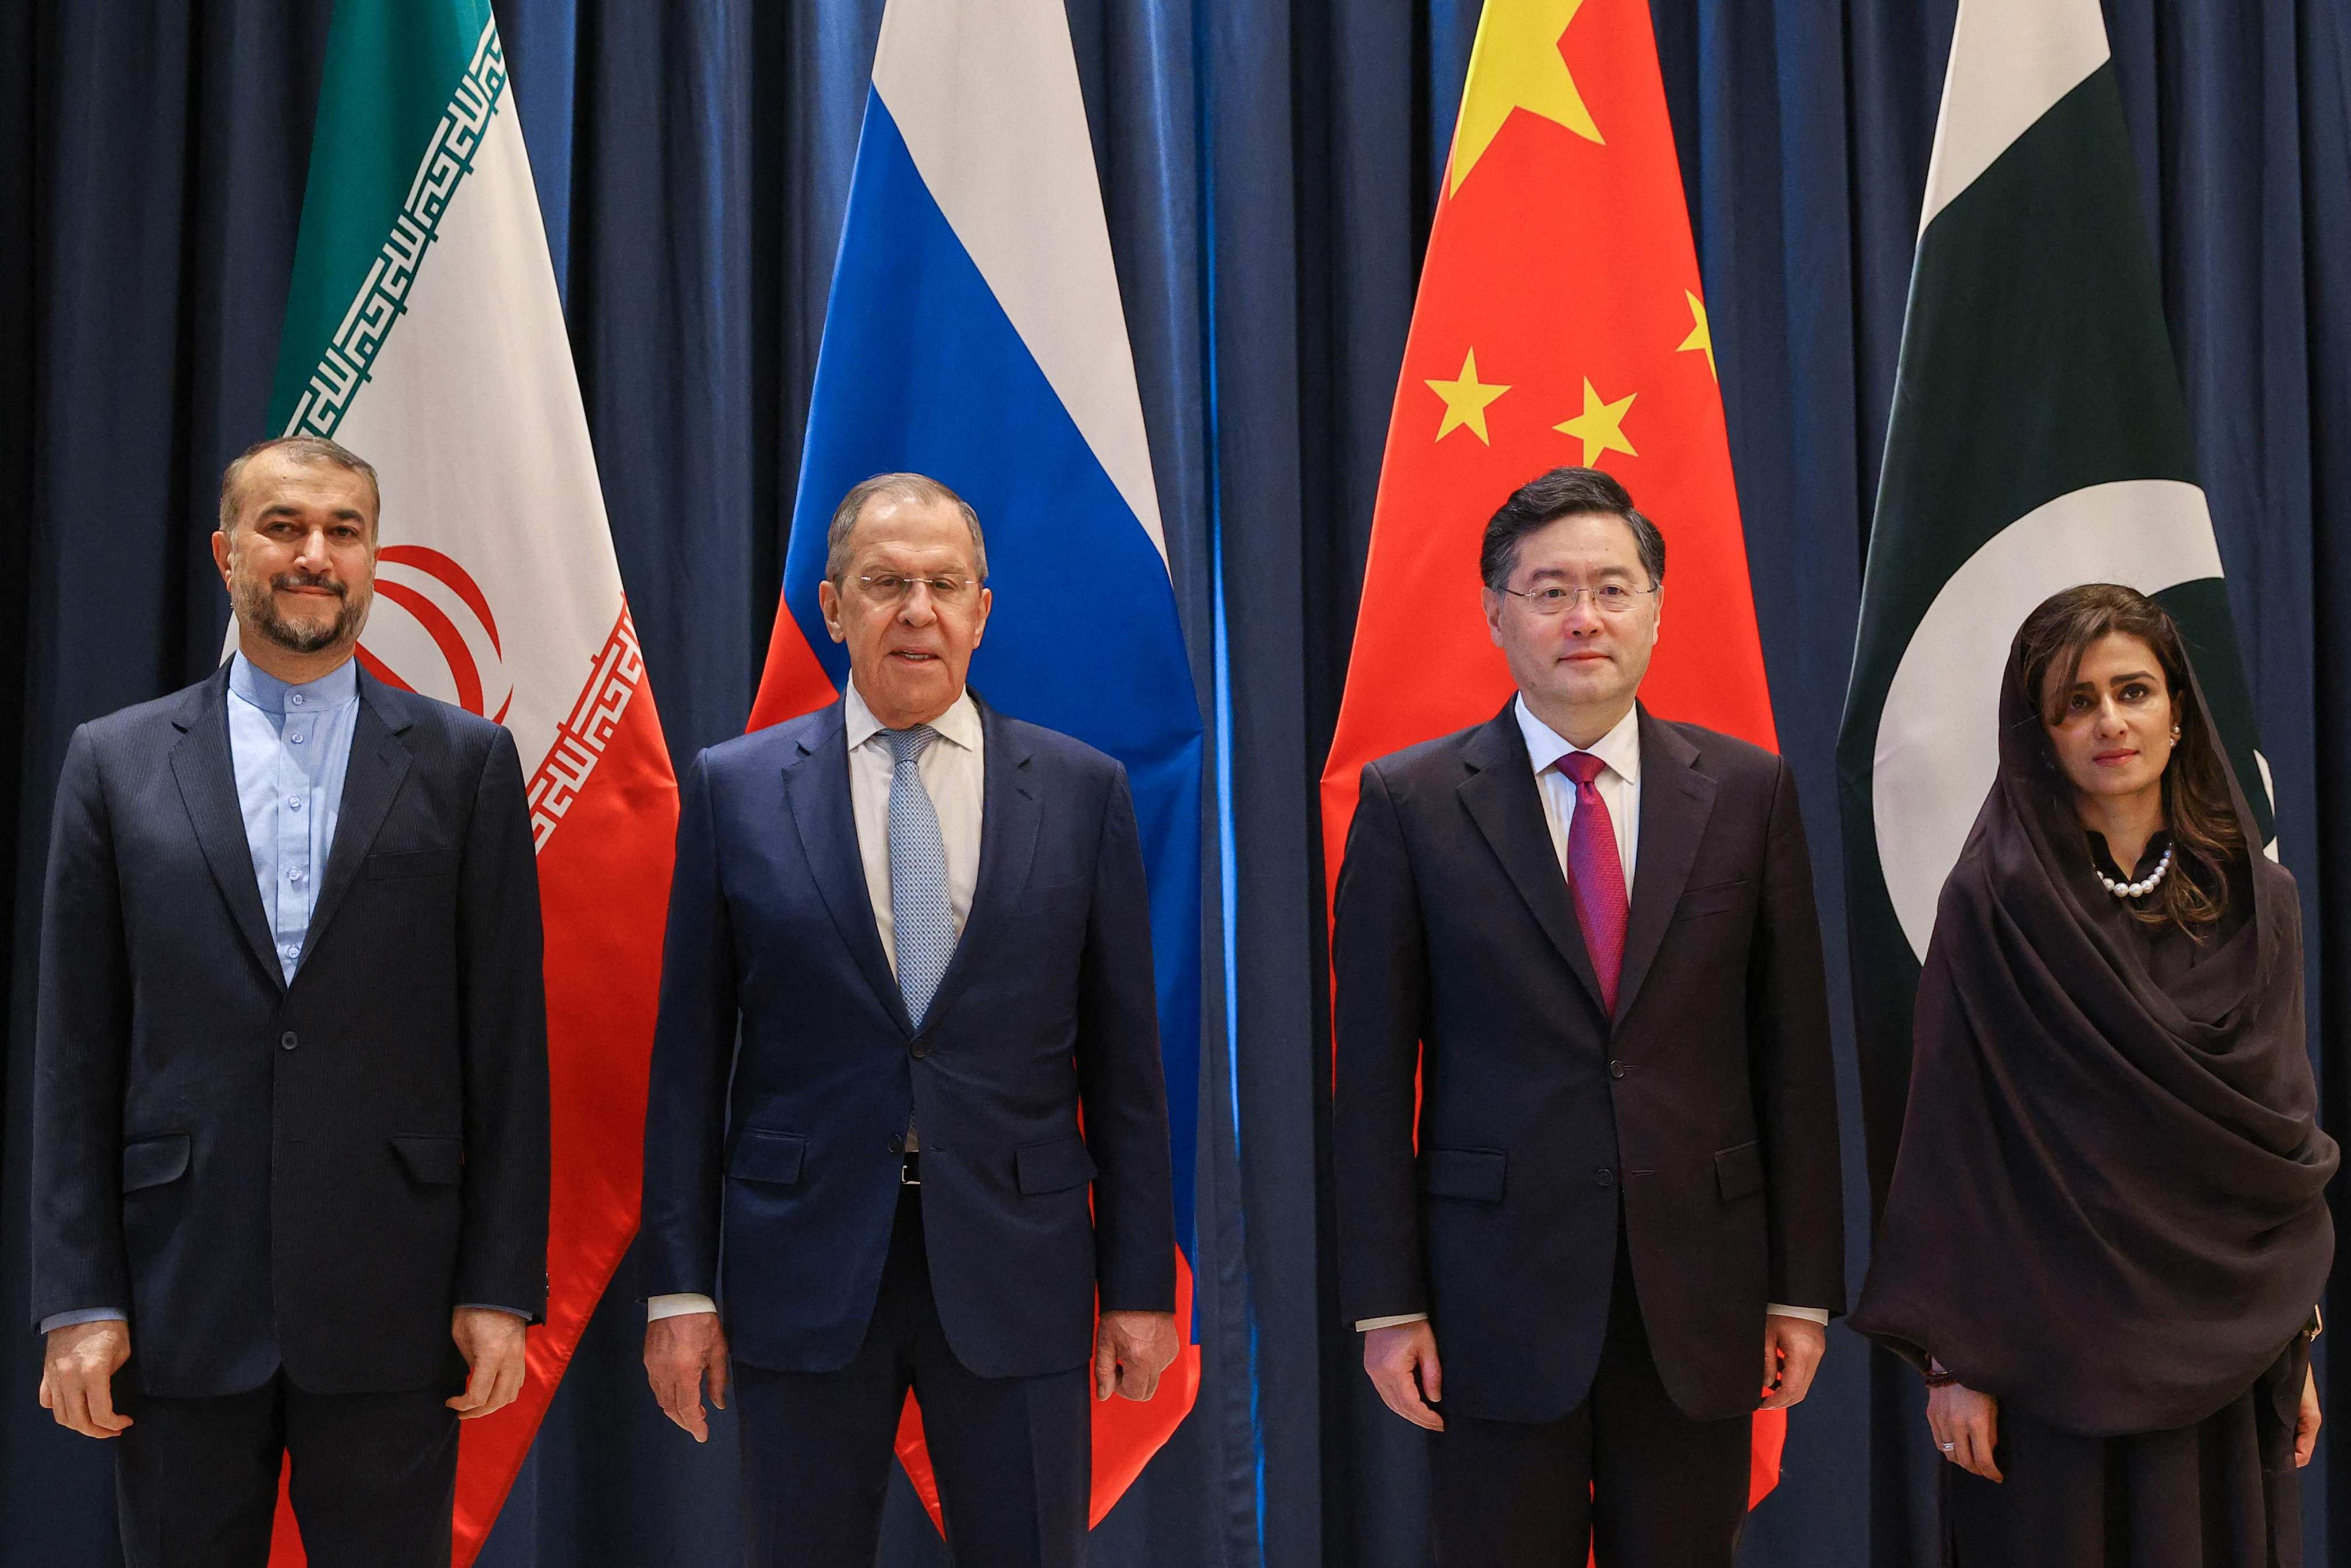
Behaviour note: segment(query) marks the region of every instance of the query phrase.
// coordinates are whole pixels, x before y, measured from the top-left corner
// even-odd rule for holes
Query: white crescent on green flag
[[[1911,1005],[1939,893],[1995,777],[1997,698],[2011,638],[2028,613],[2053,592],[2090,580],[2124,583],[2161,599],[2182,626],[2199,677],[2268,841],[2267,780],[2255,754],[2252,714],[2161,298],[2098,0],[1961,0],[1932,155],[1862,597],[1860,628],[1837,753],[1855,994],[1873,1175],[1888,1174],[1907,1088]]]
[[[546,937],[553,1155],[548,1323],[530,1332],[529,1379],[515,1407],[462,1429],[455,1562],[470,1563],[496,1515],[575,1344],[637,1226],[645,1082],[676,810],[675,786],[628,612],[542,221],[488,0],[339,0],[332,20],[272,405],[271,434],[329,435],[375,465],[383,493],[376,598],[361,640],[360,662],[377,679],[461,706],[507,726],[517,740],[532,813]],[[281,1506],[272,1563],[300,1561],[288,1512]]]

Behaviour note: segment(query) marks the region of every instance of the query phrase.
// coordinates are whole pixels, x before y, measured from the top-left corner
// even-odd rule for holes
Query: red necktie
[[[1607,765],[1598,756],[1586,752],[1572,752],[1558,759],[1558,768],[1576,783],[1575,805],[1569,831],[1568,871],[1580,926],[1600,985],[1604,1009],[1614,1017],[1628,913],[1627,891],[1612,817],[1593,781]]]

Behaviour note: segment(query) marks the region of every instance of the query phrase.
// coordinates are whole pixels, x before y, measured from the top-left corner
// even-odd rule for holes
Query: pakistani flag
[[[375,598],[357,656],[373,678],[465,707],[511,730],[527,782],[543,912],[553,1147],[547,1323],[530,1330],[526,1386],[514,1406],[462,1428],[454,1561],[468,1564],[489,1531],[587,1321],[636,1229],[646,1082],[677,795],[623,591],[531,172],[488,0],[338,0],[332,19],[271,414],[270,434],[331,436],[376,465],[383,496]],[[279,1568],[300,1559],[289,1516],[281,1506],[272,1561]]]
[[[2178,620],[2266,841],[2272,831],[2248,695],[2166,322],[2098,0],[1960,0],[1926,193],[1838,756],[1855,999],[1873,1176],[1882,1193],[1905,1105],[1913,996],[1940,891],[1995,777],[1998,693],[2011,637],[2028,613],[2053,591],[2090,580],[2124,583],[2161,599]]]

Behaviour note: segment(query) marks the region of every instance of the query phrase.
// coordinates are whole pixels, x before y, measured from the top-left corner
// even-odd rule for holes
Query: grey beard
[[[275,608],[272,584],[249,579],[240,581],[233,597],[240,621],[256,628],[275,643],[293,653],[311,654],[336,645],[348,636],[355,639],[368,610],[366,600],[355,604],[346,591],[334,621],[324,626],[294,623],[279,614]]]

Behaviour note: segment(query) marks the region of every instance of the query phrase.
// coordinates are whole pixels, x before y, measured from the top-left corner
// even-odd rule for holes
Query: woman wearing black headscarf
[[[2016,635],[2001,695],[1999,775],[1942,894],[1917,995],[1911,1085],[1902,1140],[1867,1282],[1851,1322],[1928,1373],[1930,1424],[1943,1456],[1946,1560],[1967,1568],[2271,1568],[2300,1562],[2296,1467],[2307,1461],[2320,1418],[2307,1354],[2334,1241],[2323,1192],[2338,1151],[2318,1126],[2304,1036],[2299,910],[2291,877],[2263,855],[2168,613],[2128,588],[2090,584],[2053,596]]]

